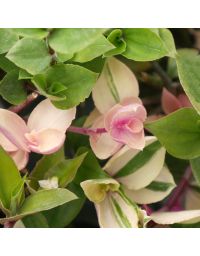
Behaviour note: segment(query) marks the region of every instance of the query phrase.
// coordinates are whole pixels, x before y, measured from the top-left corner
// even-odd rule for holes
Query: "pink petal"
[[[179,101],[183,108],[184,107],[192,107],[192,105],[188,97],[186,97],[188,96],[183,93],[178,96]]]
[[[4,149],[4,150],[8,152],[12,152],[17,150],[17,147],[8,140],[4,135],[0,133],[0,144]]]
[[[18,148],[23,149],[21,150],[29,151],[24,134],[28,132],[29,132],[28,128],[26,125],[26,124],[22,118],[16,114],[8,110],[2,109],[0,109],[0,132],[13,144]]]
[[[28,133],[25,135],[29,144],[29,149],[30,147],[31,151],[42,154],[49,154],[53,153],[57,151],[61,148],[64,143],[65,139],[65,133],[55,129],[48,129],[38,132],[33,131],[30,133]]]
[[[96,156],[100,159],[105,159],[109,157],[115,153],[121,148],[122,144],[115,141],[112,138],[108,133],[102,133],[102,134],[90,136],[90,144],[92,149]],[[93,128],[103,128],[104,126],[104,117],[102,116],[99,118],[98,118],[92,127]]]
[[[166,89],[164,87],[162,94],[161,102],[162,106],[162,108],[165,114],[168,114],[173,112],[179,109],[180,107],[181,109],[181,105],[178,99],[170,92]]]
[[[68,110],[62,110],[57,108],[53,105],[49,99],[46,99],[39,103],[29,116],[28,122],[28,126],[31,131],[34,130],[38,132],[39,131],[49,129],[53,129],[61,131],[65,133],[67,128],[69,127],[72,121],[75,117],[76,112],[76,108],[66,109]]]
[[[10,155],[14,161],[17,166],[19,170],[21,170],[25,168],[28,162],[29,158],[29,153],[25,151],[21,150],[17,150],[16,152],[11,152]]]

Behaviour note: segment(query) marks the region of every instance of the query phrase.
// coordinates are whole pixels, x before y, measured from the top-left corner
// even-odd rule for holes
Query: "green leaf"
[[[27,96],[27,95],[26,91],[24,87],[24,83],[22,81],[18,80],[18,71],[16,70],[12,70],[4,76],[0,83],[0,95],[7,101],[12,104],[17,105],[25,101]]]
[[[8,72],[12,71],[14,68],[15,70],[19,68],[17,67],[10,61],[4,56],[6,55],[0,54],[0,67],[3,71]]]
[[[59,187],[65,187],[71,182],[72,182],[79,168],[87,154],[87,152],[86,152],[72,159],[67,159],[63,160],[53,167],[46,173],[45,178],[46,179],[56,176],[58,179]]]
[[[68,60],[72,59],[72,58],[74,54],[65,54],[57,52],[56,55],[58,62],[66,62]]]
[[[85,100],[90,94],[97,78],[97,74],[77,65],[67,64],[57,64],[47,70],[44,74],[33,77],[33,82],[38,89],[44,94],[44,89],[47,95],[51,95],[50,91],[54,91],[54,87],[58,85],[58,83],[65,87],[67,89],[64,91],[62,91],[61,95],[57,94],[56,96],[58,97],[57,101],[53,101],[53,104],[57,107],[63,109],[71,108],[77,105],[81,102]],[[67,99],[62,100],[64,95]],[[61,97],[60,99],[59,101],[59,97]]]
[[[102,35],[101,35],[91,44],[82,50],[76,53],[74,57],[73,56],[73,61],[80,62],[86,62],[90,61],[95,58],[116,47],[112,44]]]
[[[20,40],[9,50],[9,51],[6,56],[9,60],[16,64],[19,67],[25,70],[29,73],[34,75],[39,73],[41,72],[49,66],[51,61],[51,57],[49,53],[46,45],[44,41],[39,39],[28,38],[24,38]]]
[[[189,49],[183,49],[178,51],[178,54],[176,58],[177,65],[179,78],[185,92],[189,98],[192,104],[199,114],[200,114],[200,71],[199,73],[200,67],[200,58],[197,50]]]
[[[27,197],[22,206],[19,210],[18,213],[20,215],[25,215],[34,213],[51,209],[52,208],[56,207],[70,201],[77,199],[77,198],[73,193],[66,189],[64,189],[58,188],[60,189],[41,190]]]
[[[154,191],[160,191],[164,192],[168,190],[170,187],[174,187],[174,184],[170,183],[163,182],[157,181],[153,181],[153,182],[149,184],[146,188],[147,189]]]
[[[0,219],[0,223],[4,223],[6,221],[15,221],[20,219],[28,215],[48,210],[71,201],[77,199],[76,195],[68,190],[59,188],[58,189],[42,190],[38,191],[31,195],[27,197],[22,205],[18,210],[16,214],[16,215],[6,218],[4,218]]]
[[[156,29],[136,28],[126,28],[128,29],[123,29],[123,37],[127,45],[126,50],[123,54],[123,55],[129,59],[132,59],[136,61],[150,61],[155,60],[161,58],[165,56],[170,56],[174,57],[175,52],[175,48],[172,35],[171,34],[168,30],[164,29]]]
[[[78,150],[77,155],[83,154],[84,152],[88,152],[83,162],[80,167],[74,180],[75,183],[79,185],[82,181],[93,179],[99,179],[110,178],[110,176],[103,170],[99,164],[99,163],[93,152],[84,147],[83,147]]]
[[[10,156],[4,151],[2,147],[0,147],[0,193],[0,200],[5,208],[8,209],[10,209],[12,193],[20,183],[22,180],[22,179],[18,170],[14,162]]]
[[[48,33],[50,33],[46,30],[48,29],[36,28],[15,28],[11,29],[11,31],[19,36],[24,37],[28,37],[40,39],[47,37]]]
[[[149,129],[159,140],[167,150],[170,154],[178,158],[185,159],[192,159],[200,156],[200,127],[199,123],[200,121],[200,117],[194,109],[190,108],[183,108],[167,116],[156,121],[150,123],[146,123],[145,127]]]
[[[193,174],[195,179],[196,180],[198,185],[200,186],[200,157],[190,160],[191,165]]]
[[[82,190],[79,185],[77,185],[72,182],[67,188],[78,196],[78,199],[67,203],[50,210],[43,213],[48,221],[48,223],[49,227],[54,228],[62,228],[67,226],[71,223],[73,219],[75,219],[78,214],[82,208],[86,199],[84,194]]]
[[[18,36],[13,33],[12,33],[10,29],[0,28],[0,54],[5,53],[18,41]]]
[[[50,168],[52,168],[57,165],[60,161],[64,160],[64,151],[63,146],[60,150],[52,154],[43,156],[36,164],[36,165],[31,173],[29,178],[31,179],[30,184],[28,184],[36,190],[39,188],[38,181],[38,180],[42,180],[45,178],[45,174],[49,171]]]
[[[115,47],[114,49],[110,50],[104,54],[104,57],[108,57],[116,55],[121,54],[126,50],[126,43],[123,38],[122,36],[123,34],[121,29],[116,29],[114,30],[109,34],[107,38]]]
[[[22,219],[22,222],[26,228],[49,228],[49,226],[47,220],[44,215],[45,214],[39,213],[38,213],[31,215],[27,216]]]
[[[146,164],[161,147],[161,145],[159,141],[156,141],[152,143],[144,148],[143,151],[140,152],[135,156],[122,168],[115,174],[115,178],[123,177],[129,175],[133,173]]]
[[[33,76],[26,71],[22,69],[19,70],[19,75],[18,79],[21,80],[33,79],[32,78]]]
[[[57,52],[67,54],[73,54],[78,52],[82,50],[94,42],[106,29],[84,28],[61,28],[57,29],[54,29],[49,37],[49,46]]]
[[[167,74],[169,75],[171,79],[177,78],[178,76],[178,72],[176,62],[177,61],[173,58],[169,58],[167,64]]]

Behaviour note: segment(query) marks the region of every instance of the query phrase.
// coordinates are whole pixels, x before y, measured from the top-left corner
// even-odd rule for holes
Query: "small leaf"
[[[80,62],[86,62],[90,61],[95,58],[116,47],[112,44],[102,35],[101,35],[91,44],[82,50],[76,53],[74,57],[73,56],[73,61]]]
[[[183,108],[165,117],[153,122],[145,124],[146,126],[159,140],[167,150],[169,153],[178,158],[185,159],[192,159],[200,156],[200,146],[199,148],[200,140],[200,132],[199,123],[200,117],[194,109],[190,108]]]
[[[23,215],[27,215],[29,214],[47,210],[63,204],[70,201],[74,200],[77,198],[73,193],[66,189],[52,189],[50,190],[42,190],[38,191],[34,194],[27,197],[23,204],[21,208],[19,209],[18,214]]]
[[[34,75],[39,73],[41,72],[49,66],[51,61],[51,56],[49,55],[47,47],[44,41],[39,39],[28,38],[24,38],[20,40],[9,50],[9,51],[6,56],[9,60],[16,64],[19,67],[25,70],[29,73]]]
[[[15,28],[11,29],[11,31],[19,36],[24,37],[28,37],[40,39],[47,37],[48,33],[50,33],[46,30],[48,29],[36,28]]]
[[[168,30],[162,29],[156,29],[136,28],[126,28],[128,29],[123,29],[123,37],[127,45],[126,50],[123,54],[126,58],[132,59],[136,61],[150,61],[155,60],[161,58],[165,56],[173,56],[174,58],[175,51],[176,53],[175,48],[173,40],[173,38]]]
[[[43,213],[48,221],[48,225],[52,228],[63,228],[69,225],[72,221],[78,214],[82,208],[86,199],[84,194],[82,190],[79,185],[77,185],[72,182],[67,188],[78,196],[78,199],[74,200],[50,210],[46,211]]]
[[[60,161],[64,160],[64,151],[63,146],[60,150],[52,154],[43,156],[37,163],[33,170],[32,171],[29,178],[31,179],[31,180],[29,185],[35,189],[36,190],[39,188],[38,181],[41,180],[45,179],[45,174],[50,170],[48,169],[52,168],[57,165]]]
[[[111,50],[110,50],[104,54],[104,57],[110,57],[115,55],[122,54],[126,49],[126,43],[123,38],[122,36],[123,34],[121,29],[116,29],[114,30],[109,34],[107,38],[116,48],[115,48]]]
[[[3,71],[8,72],[12,71],[14,68],[15,70],[19,68],[17,67],[2,54],[0,54],[0,67]]]
[[[0,95],[7,101],[12,104],[17,105],[21,103],[26,100],[27,95],[26,90],[25,90],[23,81],[19,81],[18,78],[18,71],[14,70],[12,70],[4,76],[0,83]]]
[[[63,109],[71,108],[77,105],[81,102],[85,100],[90,94],[97,78],[97,74],[88,70],[87,69],[77,65],[67,64],[57,64],[47,70],[44,74],[35,76],[33,79],[33,82],[38,89],[42,94],[46,93],[46,95],[50,95],[50,91],[54,91],[54,87],[58,85],[58,83],[65,87],[67,89],[64,91],[62,91],[62,97],[59,101],[59,94],[56,102],[54,99],[53,104],[57,107]],[[62,100],[64,95],[66,99]]]
[[[82,163],[87,154],[87,152],[85,153],[80,155],[72,159],[69,159],[63,160],[53,167],[46,173],[45,178],[58,177],[59,187],[65,187],[71,182],[72,182],[76,174],[78,169]]]
[[[200,65],[200,58],[197,50],[189,49],[182,49],[184,50],[179,50],[176,59],[178,71],[179,78],[185,92],[189,98],[192,104],[199,114],[200,114],[200,71],[199,73]]]
[[[4,151],[2,147],[0,147],[0,193],[0,200],[5,208],[10,210],[11,198],[13,192],[22,180],[19,172],[14,162],[10,156]]]
[[[18,41],[18,36],[13,33],[12,33],[10,29],[0,28],[0,54],[5,53]]]
[[[49,37],[49,46],[57,52],[67,54],[73,54],[82,50],[94,42],[106,29],[84,28],[61,28],[57,29],[54,29]]]
[[[33,79],[32,78],[33,76],[26,71],[22,69],[19,70],[19,75],[18,79],[21,80]]]

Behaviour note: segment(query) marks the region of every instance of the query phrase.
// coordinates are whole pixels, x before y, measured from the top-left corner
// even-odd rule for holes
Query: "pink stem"
[[[25,108],[31,104],[34,100],[36,100],[39,94],[35,92],[31,93],[27,98],[26,101],[21,104],[18,104],[20,105],[10,107],[9,110],[15,113],[19,113],[20,112]]]
[[[69,133],[70,132],[76,133],[84,135],[88,135],[91,136],[89,135],[100,134],[105,133],[107,132],[105,128],[98,128],[94,129],[90,128],[86,128],[80,127],[70,126],[68,129]]]
[[[192,171],[190,166],[188,166],[183,177],[182,178],[179,184],[174,191],[172,195],[169,199],[165,206],[160,209],[159,211],[167,211],[171,210],[174,206],[176,206],[180,198],[180,197],[185,190],[188,186],[189,185],[189,181],[192,175]]]

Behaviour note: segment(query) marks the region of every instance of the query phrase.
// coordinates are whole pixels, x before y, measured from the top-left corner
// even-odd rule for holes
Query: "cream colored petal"
[[[144,165],[136,171],[131,174],[117,179],[120,183],[124,184],[127,188],[133,190],[131,189],[137,190],[145,187],[151,183],[159,174],[164,164],[165,156],[165,150],[162,146],[161,148],[157,150],[150,160]],[[124,146],[121,150],[114,155],[107,163],[104,168],[111,176],[113,176],[123,167],[135,156],[140,152],[139,150],[135,150],[131,149],[126,146]],[[145,138],[146,142],[146,146],[156,141],[157,140],[155,137],[151,136],[146,136]]]
[[[162,200],[169,195],[174,188],[175,187],[175,183],[173,177],[170,172],[166,166],[165,165],[162,169],[161,174],[160,172],[159,176],[154,180],[158,182],[163,182],[173,184],[165,191],[156,191],[145,188],[138,190],[131,190],[124,188],[124,190],[128,197],[130,198],[137,203],[142,204],[149,204],[157,202]]]
[[[116,180],[109,178],[105,179],[101,179],[87,180],[80,183],[82,184],[80,184],[85,194],[89,200],[95,203],[99,203],[103,201],[105,198],[108,191],[116,191],[118,190],[120,185]]]
[[[73,108],[65,110],[59,109],[54,106],[49,99],[46,99],[39,103],[34,109],[31,113],[28,120],[28,126],[30,130],[40,131],[48,129],[55,129],[64,132],[66,132],[66,130],[70,125],[76,114],[76,108]]]
[[[18,149],[15,145],[10,142],[10,140],[8,140],[1,132],[0,134],[0,144],[4,149],[5,151],[10,152],[16,151]]]
[[[186,211],[168,212],[158,212],[152,213],[150,217],[151,217],[153,221],[159,224],[163,224],[163,225],[167,224],[182,223],[187,224],[196,223],[200,221],[200,210],[186,210]]]
[[[12,158],[17,166],[19,170],[21,170],[25,168],[28,162],[29,158],[29,153],[25,151],[21,150],[16,150],[18,151],[12,152],[9,153]]]
[[[93,99],[96,107],[101,113],[104,113],[117,103],[122,101],[127,98],[132,97],[138,97],[139,93],[139,89],[138,82],[133,72],[124,64],[118,60],[114,58],[109,58],[106,63],[103,70],[92,92]]]

